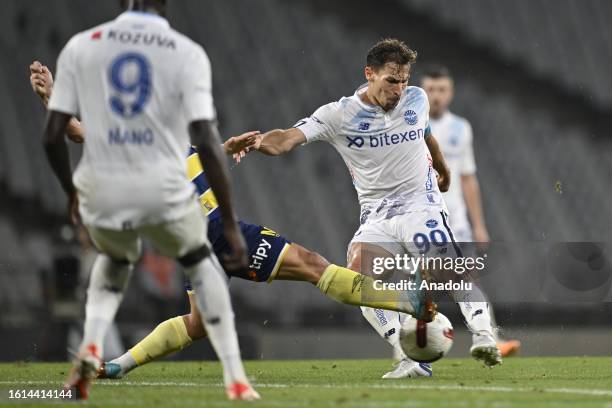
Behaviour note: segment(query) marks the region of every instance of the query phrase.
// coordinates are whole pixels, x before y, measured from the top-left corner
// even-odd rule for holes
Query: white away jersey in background
[[[74,177],[81,201],[81,214],[86,224],[113,229],[129,228],[180,218],[187,210],[189,201],[194,199],[194,187],[186,176],[186,156],[189,144],[188,123],[197,119],[211,120],[215,118],[211,87],[210,63],[203,49],[194,42],[172,29],[164,18],[152,14],[139,12],[125,12],[115,20],[75,35],[63,49],[58,60],[56,81],[48,109],[80,116],[85,129],[84,153]]]
[[[323,140],[333,145],[341,155],[349,169],[362,207],[374,205],[379,201],[390,196],[401,195],[405,201],[417,204],[439,204],[441,200],[434,169],[431,165],[431,158],[425,140],[429,133],[429,103],[425,92],[420,88],[412,86],[406,88],[395,109],[385,112],[381,107],[365,104],[358,95],[366,90],[366,86],[361,86],[354,95],[320,107],[310,118],[303,119],[294,126],[304,133],[308,142]]]
[[[451,172],[451,181],[449,190],[443,195],[449,211],[451,227],[456,231],[457,235],[467,237],[471,236],[471,228],[468,220],[467,211],[461,184],[461,176],[474,174],[476,170],[472,144],[472,128],[467,120],[448,111],[439,118],[431,118],[430,122],[432,133],[438,142]],[[464,230],[468,235],[463,234]]]

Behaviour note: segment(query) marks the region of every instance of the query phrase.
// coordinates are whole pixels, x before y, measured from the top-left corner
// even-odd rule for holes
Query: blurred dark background
[[[420,67],[432,62],[447,65],[455,75],[456,97],[451,109],[471,121],[486,218],[492,239],[519,248],[548,247],[560,242],[597,242],[605,267],[598,267],[599,288],[570,288],[566,279],[581,281],[592,269],[576,271],[564,261],[551,265],[555,272],[562,269],[565,283],[547,286],[556,296],[521,296],[532,269],[541,267],[517,249],[505,262],[506,276],[497,283],[497,291],[516,295],[497,303],[497,318],[508,334],[522,338],[525,354],[605,354],[612,334],[609,252],[609,232],[612,225],[612,75],[612,2],[601,0],[384,0],[375,2],[363,0],[306,1],[290,0],[169,0],[169,23],[203,45],[212,61],[215,101],[224,138],[250,130],[288,127],[323,104],[350,94],[362,83],[365,54],[371,45],[387,35],[402,38],[420,53],[413,77],[417,81]],[[44,109],[30,88],[28,66],[36,58],[54,70],[58,53],[72,34],[116,17],[120,1],[57,0],[42,2],[3,0],[0,16],[0,112],[0,360],[54,360],[67,358],[66,345],[78,344],[84,289],[93,252],[80,232],[66,226],[64,197],[44,158],[41,142]],[[276,159],[253,155],[231,170],[240,217],[267,226],[339,264],[344,264],[346,247],[358,225],[358,204],[348,173],[339,155],[330,146],[316,143]],[[369,328],[358,309],[334,303],[306,283],[255,283],[233,280],[231,286],[244,355],[251,358],[387,356],[388,348]],[[177,265],[150,250],[135,276],[119,314],[115,350],[132,345],[160,321],[188,310]],[[178,357],[195,358],[211,355],[204,342]],[[463,326],[455,308],[443,304],[443,309],[458,328]],[[460,336],[454,353],[466,355]],[[74,158],[78,158],[79,146],[73,146]],[[519,270],[522,281],[512,275]]]

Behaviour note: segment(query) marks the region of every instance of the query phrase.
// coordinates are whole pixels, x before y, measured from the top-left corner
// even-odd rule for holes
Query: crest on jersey
[[[371,123],[365,122],[360,122],[358,126],[358,130],[362,131],[366,131],[369,130],[370,124]]]
[[[407,124],[412,125],[413,125],[417,124],[418,120],[418,117],[416,113],[412,110],[407,110],[404,114],[404,118]]]

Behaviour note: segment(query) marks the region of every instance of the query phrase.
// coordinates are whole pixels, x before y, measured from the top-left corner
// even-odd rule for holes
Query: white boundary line
[[[567,394],[597,396],[612,397],[612,390],[600,389],[553,388],[543,388],[535,387],[531,388],[521,387],[489,386],[434,385],[414,384],[407,385],[403,384],[359,384],[351,385],[343,384],[339,385],[327,384],[306,384],[254,383],[254,387],[265,388],[315,388],[338,389],[374,388],[375,389],[404,389],[443,390],[466,391],[510,393],[517,392],[542,392],[552,394]],[[96,386],[137,386],[152,387],[223,387],[221,383],[170,382],[104,381],[96,381]],[[56,381],[0,381],[0,385],[24,386],[33,385],[51,385],[58,386],[60,383]]]

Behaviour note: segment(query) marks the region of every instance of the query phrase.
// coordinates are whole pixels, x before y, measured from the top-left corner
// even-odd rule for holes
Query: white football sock
[[[121,372],[123,376],[128,373],[132,370],[137,367],[137,363],[132,356],[129,351],[128,351],[119,357],[111,361],[111,363],[117,363],[121,368]]]
[[[246,375],[242,364],[236,331],[234,323],[234,315],[232,307],[225,273],[214,255],[211,255],[192,267],[187,267],[185,271],[191,282],[195,293],[195,298],[208,336],[224,369],[224,381],[226,386],[236,381],[247,382]]]
[[[457,291],[452,293],[451,295],[458,304],[463,315],[466,325],[473,334],[478,334],[484,332],[492,335],[494,334],[488,302],[487,303],[486,298],[480,288],[474,284],[472,290],[468,291]]]
[[[399,340],[402,318],[406,318],[402,314],[395,311],[391,311],[382,309],[378,309],[362,306],[361,310],[364,317],[381,337],[389,343],[394,349],[394,358],[399,360],[407,358],[400,346]]]
[[[97,348],[100,358],[103,354],[103,346],[105,336],[115,316],[121,302],[131,275],[132,266],[128,264],[118,263],[113,262],[108,256],[101,254],[97,256],[93,265],[88,288],[85,311],[86,311],[83,340],[80,347],[81,351],[90,344],[94,344]]]

